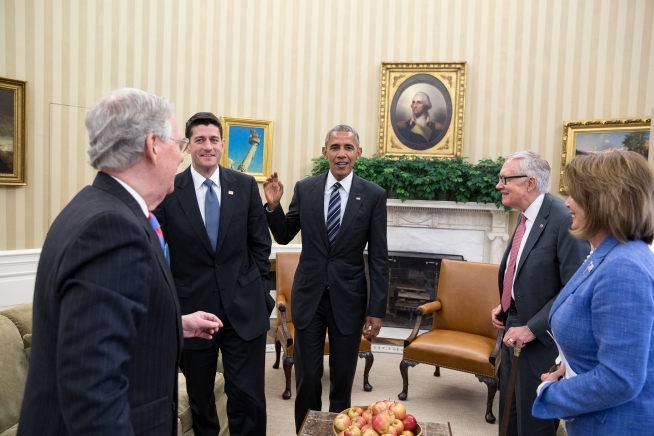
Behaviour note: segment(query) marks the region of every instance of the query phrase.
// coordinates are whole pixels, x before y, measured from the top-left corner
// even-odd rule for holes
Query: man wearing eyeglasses
[[[183,337],[197,336],[206,341],[222,324],[213,314],[199,312],[181,316],[174,288],[174,282],[164,255],[165,243],[158,233],[158,225],[151,212],[170,191],[177,167],[183,160],[181,149],[187,143],[180,138],[173,104],[167,100],[136,89],[120,89],[98,102],[88,111],[85,122],[89,137],[89,162],[98,172],[93,184],[82,189],[61,212],[52,224],[41,251],[34,291],[32,351],[18,435],[174,435],[177,431],[177,403],[178,367]]]
[[[543,420],[533,417],[531,412],[541,374],[548,372],[558,354],[556,346],[547,332],[550,309],[559,292],[584,261],[590,250],[588,242],[573,237],[569,232],[571,225],[571,217],[562,200],[549,194],[550,167],[547,161],[533,151],[521,151],[508,156],[500,172],[497,188],[502,193],[502,203],[521,212],[516,230],[504,254],[499,270],[499,288],[501,304],[492,310],[492,324],[499,329],[505,329],[500,370],[500,429],[508,386],[514,347],[522,347],[508,427],[508,435],[518,436],[555,436],[559,420]]]
[[[219,422],[215,405],[214,386],[218,353],[222,352],[229,428],[231,436],[244,435],[258,436],[266,434],[266,406],[264,390],[266,332],[270,329],[269,316],[275,303],[270,295],[269,262],[271,240],[257,184],[252,176],[222,167],[219,163],[225,144],[221,122],[213,113],[199,112],[187,120],[185,134],[189,141],[188,150],[192,163],[187,169],[175,177],[174,192],[167,196],[155,212],[169,246],[170,264],[182,313],[189,313],[200,309],[217,314],[224,325],[211,341],[186,340],[180,366],[186,378],[195,434],[217,436],[223,423]]]

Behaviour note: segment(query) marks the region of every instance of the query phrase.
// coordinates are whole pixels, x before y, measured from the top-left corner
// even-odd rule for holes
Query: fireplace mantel
[[[509,217],[507,212],[493,204],[469,203],[459,203],[448,201],[409,200],[402,202],[396,199],[387,199],[388,251],[413,252],[462,255],[468,261],[499,264],[509,240],[508,227]]]

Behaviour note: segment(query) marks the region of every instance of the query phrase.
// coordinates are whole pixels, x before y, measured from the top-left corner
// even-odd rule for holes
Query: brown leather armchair
[[[276,359],[273,368],[279,368],[281,349],[284,353],[283,365],[286,381],[286,388],[282,395],[283,399],[291,399],[291,371],[294,363],[293,354],[294,327],[292,322],[291,305],[291,292],[295,273],[301,252],[277,252],[276,257],[276,306],[278,310],[275,345]],[[359,358],[365,358],[364,383],[364,390],[368,392],[373,389],[369,382],[369,373],[374,361],[374,357],[371,351],[371,342],[362,336],[359,352]],[[327,336],[325,344],[324,354],[329,355],[329,342]]]
[[[419,362],[436,366],[434,376],[440,376],[440,367],[471,373],[488,386],[488,395],[485,419],[489,423],[494,423],[496,419],[492,412],[492,405],[497,389],[497,372],[503,332],[494,328],[491,323],[491,310],[499,304],[498,281],[498,265],[442,259],[436,300],[418,307],[416,323],[410,335],[405,341],[400,371],[403,379],[403,390],[398,396],[401,401],[407,399],[408,383],[408,367],[415,367]],[[423,316],[432,312],[434,316],[432,330],[418,335]]]

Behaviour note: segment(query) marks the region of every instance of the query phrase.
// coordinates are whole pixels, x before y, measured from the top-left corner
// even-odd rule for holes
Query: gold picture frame
[[[27,89],[27,82],[10,78],[0,77],[0,185],[26,185],[27,139]]]
[[[466,62],[430,63],[410,63],[382,62],[381,69],[378,149],[378,155],[402,156],[407,154],[428,157],[450,158],[462,155],[466,78]],[[415,111],[413,106],[418,101]],[[422,108],[421,113],[415,113]]]
[[[230,117],[221,117],[221,122],[224,130],[225,146],[221,159],[221,166],[243,172],[251,175],[259,182],[264,182],[271,173],[272,169],[272,155],[273,121]]]
[[[565,121],[563,125],[563,134],[560,176],[559,193],[567,195],[568,191],[563,180],[563,172],[566,165],[577,155],[602,152],[610,149],[623,148],[640,153],[648,160],[651,117],[640,117],[638,118],[629,118]]]

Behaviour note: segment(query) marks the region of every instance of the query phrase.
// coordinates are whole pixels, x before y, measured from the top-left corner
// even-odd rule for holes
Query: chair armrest
[[[437,300],[420,306],[416,309],[419,315],[424,315],[435,312],[435,311],[439,311],[442,309],[442,305],[440,301]]]
[[[431,313],[436,311],[441,310],[442,306],[440,301],[435,301],[419,306],[416,311],[417,316],[415,324],[413,329],[410,335],[404,342],[404,347],[407,347],[418,335],[420,328],[422,320],[423,315]]]
[[[287,324],[286,311],[286,306],[284,302],[280,302],[277,307],[279,312],[281,315],[281,320],[282,331],[287,348],[293,345],[293,341],[293,337],[292,339],[288,330]]]
[[[489,360],[490,364],[494,366],[497,369],[496,361],[499,365],[499,362],[496,360],[501,350],[503,339],[504,330],[498,330],[496,341],[494,348],[489,358]]]
[[[284,294],[278,293],[276,297],[276,304],[278,307],[281,303],[282,304],[286,305],[286,298]]]

